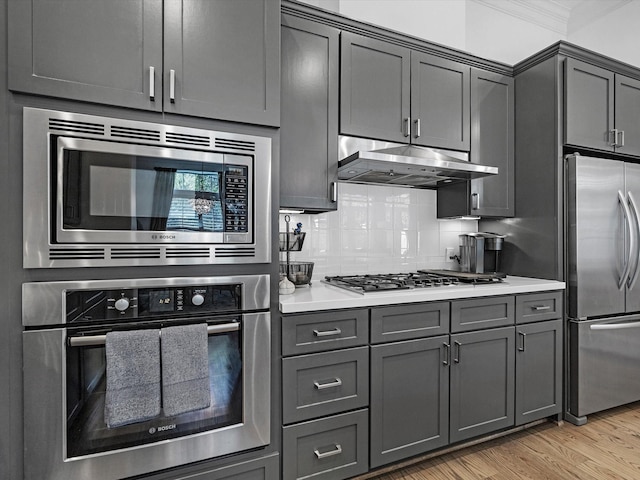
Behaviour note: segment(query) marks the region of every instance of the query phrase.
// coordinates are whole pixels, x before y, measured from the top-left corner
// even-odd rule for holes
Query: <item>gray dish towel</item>
[[[161,329],[162,385],[163,411],[166,416],[172,416],[209,407],[211,403],[210,385],[209,380],[208,341],[207,324],[201,324],[169,327]]]
[[[149,330],[124,331],[110,332],[106,333],[106,359],[107,381],[104,414],[106,425],[111,428],[147,420],[159,416],[161,407],[159,330]]]

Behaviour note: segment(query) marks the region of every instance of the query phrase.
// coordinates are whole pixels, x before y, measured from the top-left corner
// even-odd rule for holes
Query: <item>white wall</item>
[[[297,222],[302,222],[302,229],[306,234],[302,252],[291,252],[291,261],[314,261],[313,281],[318,281],[326,275],[343,275],[367,273],[394,273],[414,271],[420,268],[439,268],[458,269],[457,264],[444,261],[446,247],[451,247],[458,254],[458,234],[477,231],[477,221],[447,220],[436,220],[436,192],[431,190],[340,183],[338,211],[321,214],[291,214],[290,229],[294,228]],[[283,213],[281,214],[279,231],[286,231]],[[286,260],[286,254],[280,253],[281,261]]]
[[[567,40],[573,43],[640,68],[640,0],[634,0],[574,32],[570,31]]]

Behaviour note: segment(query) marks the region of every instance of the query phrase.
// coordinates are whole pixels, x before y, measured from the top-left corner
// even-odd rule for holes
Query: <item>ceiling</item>
[[[470,0],[480,4],[495,9],[512,16],[543,27],[566,36],[577,31],[617,9],[635,0]]]

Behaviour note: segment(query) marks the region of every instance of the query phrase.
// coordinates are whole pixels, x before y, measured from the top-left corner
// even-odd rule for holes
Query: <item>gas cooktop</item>
[[[337,276],[326,276],[322,282],[348,290],[363,294],[367,293],[440,287],[459,285],[461,283],[490,283],[502,281],[504,274],[470,274],[461,272],[442,270],[421,270],[417,272],[390,274],[372,274]]]

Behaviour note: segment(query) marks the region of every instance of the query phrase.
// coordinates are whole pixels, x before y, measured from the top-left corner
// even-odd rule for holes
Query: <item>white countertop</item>
[[[279,296],[279,308],[281,313],[295,313],[326,310],[375,306],[467,298],[517,294],[556,290],[562,290],[566,287],[564,282],[524,277],[508,276],[503,282],[499,283],[472,285],[474,284],[461,284],[453,286],[399,290],[361,294],[350,291],[315,280],[312,285],[308,287],[297,288],[293,294]]]

